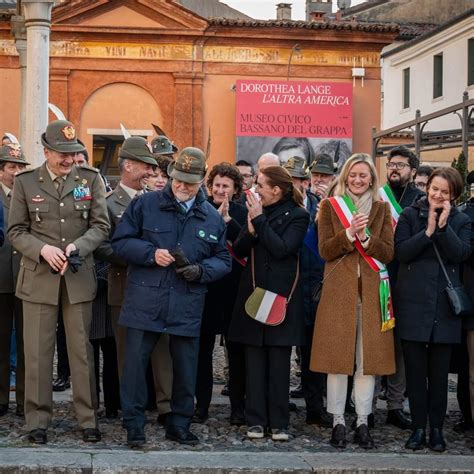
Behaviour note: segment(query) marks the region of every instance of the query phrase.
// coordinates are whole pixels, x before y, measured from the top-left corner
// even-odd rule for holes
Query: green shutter
[[[410,107],[410,68],[407,68],[403,70],[403,108],[406,109]]]
[[[441,97],[443,94],[443,53],[434,56],[433,67],[433,98]]]
[[[467,85],[469,86],[474,84],[474,38],[472,38],[468,40],[468,81]]]

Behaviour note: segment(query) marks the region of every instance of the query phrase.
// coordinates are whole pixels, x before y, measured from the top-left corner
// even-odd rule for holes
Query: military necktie
[[[64,179],[59,177],[56,177],[54,181],[55,181],[55,185],[58,192],[58,195],[61,196],[64,186]]]

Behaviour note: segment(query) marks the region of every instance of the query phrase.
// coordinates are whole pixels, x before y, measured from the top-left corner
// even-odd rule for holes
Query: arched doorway
[[[120,82],[106,85],[93,92],[86,101],[81,111],[80,128],[80,136],[88,150],[92,150],[90,164],[95,167],[99,168],[101,172],[111,177],[118,176],[117,157],[119,148],[124,139],[120,126],[122,123],[132,135],[137,135],[149,138],[154,135],[152,123],[163,124],[162,114],[153,96],[143,88],[134,84]]]

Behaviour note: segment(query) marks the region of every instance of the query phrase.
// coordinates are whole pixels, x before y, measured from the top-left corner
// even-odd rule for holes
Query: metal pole
[[[421,126],[419,120],[421,116],[421,112],[420,110],[416,110],[416,114],[415,118],[417,121],[415,125],[415,138],[414,136],[415,142],[415,153],[420,160],[421,142]]]
[[[372,158],[374,162],[375,163],[377,155],[377,140],[375,137],[376,131],[377,133],[376,127],[372,127]]]
[[[468,155],[469,151],[468,145],[469,127],[469,112],[466,103],[469,99],[469,95],[467,91],[464,91],[463,96],[463,102],[464,104],[462,110],[462,151],[466,160],[466,163],[469,163],[469,159]]]

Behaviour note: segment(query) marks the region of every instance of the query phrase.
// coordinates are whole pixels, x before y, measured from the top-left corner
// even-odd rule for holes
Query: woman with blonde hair
[[[385,265],[392,260],[394,251],[393,234],[389,205],[379,200],[377,172],[370,156],[366,154],[354,154],[346,162],[335,186],[333,196],[321,202],[318,220],[319,252],[326,261],[324,281],[316,318],[310,369],[316,372],[327,373],[327,411],[333,415],[333,429],[330,445],[343,449],[347,445],[344,414],[347,391],[348,375],[354,375],[354,394],[357,417],[357,426],[354,439],[362,448],[369,449],[375,447],[368,428],[368,416],[372,411],[375,376],[395,373],[393,333],[394,320],[391,308],[389,280]]]

